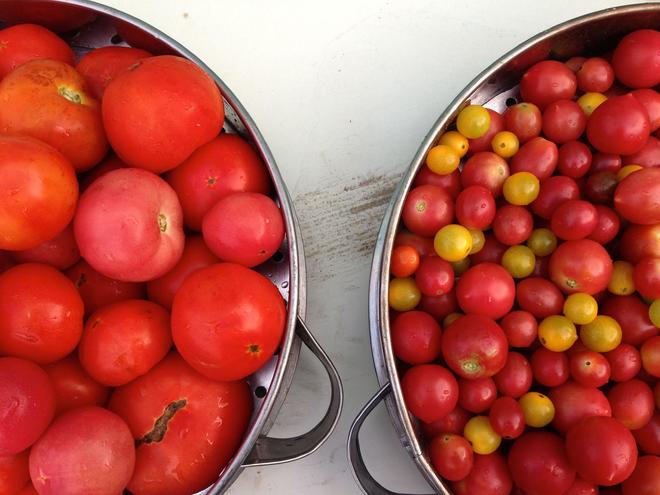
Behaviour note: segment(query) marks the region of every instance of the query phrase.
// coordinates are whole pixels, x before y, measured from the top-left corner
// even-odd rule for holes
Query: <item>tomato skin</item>
[[[393,248],[401,246],[410,246],[416,249],[421,257],[435,254],[433,242],[433,238],[424,237],[402,230],[395,235]]]
[[[490,124],[485,134],[479,138],[473,139],[469,139],[468,153],[472,154],[485,151],[491,151],[491,142],[496,133],[505,130],[505,124],[503,116],[496,111],[486,107],[486,109],[490,117]]]
[[[86,406],[106,406],[110,393],[109,388],[100,384],[90,377],[81,365],[76,355],[72,354],[61,360],[43,367],[48,375],[54,388],[56,403],[55,415],[57,415],[75,408]]]
[[[628,176],[620,182],[616,189],[614,196],[614,205],[616,210],[622,217],[631,222],[642,225],[648,225],[660,223],[660,204],[657,200],[660,195],[660,168],[644,168]]]
[[[484,245],[481,250],[476,253],[469,256],[472,267],[482,263],[491,263],[500,264],[504,253],[506,251],[507,247],[495,238],[495,236],[491,234],[485,234]]]
[[[456,407],[459,393],[458,384],[451,372],[442,366],[433,364],[425,364],[412,367],[404,374],[401,380],[401,386],[406,406],[412,415],[425,422],[429,423],[443,419]]]
[[[494,431],[505,439],[509,439],[516,438],[524,432],[525,426],[524,415],[522,409],[518,403],[513,397],[500,397],[494,401],[490,409],[489,416],[489,420]]]
[[[73,231],[72,224],[68,226],[53,238],[31,249],[20,251],[15,251],[12,253],[14,260],[18,263],[36,262],[50,265],[59,270],[64,270],[70,267],[80,260],[80,253],[76,243]]]
[[[535,201],[531,203],[531,208],[534,213],[544,219],[550,219],[555,209],[565,201],[579,199],[580,193],[577,183],[569,177],[561,176],[553,176],[544,181],[541,185],[539,195]]]
[[[118,74],[127,69],[133,64],[144,58],[150,57],[151,53],[138,48],[119,46],[106,46],[100,48],[94,49],[84,55],[76,65],[76,70],[83,76],[92,95],[99,100],[102,99],[105,89],[112,79]]]
[[[84,307],[81,299],[73,284],[62,274],[50,266],[29,262],[10,269],[0,275],[0,353],[28,359],[40,364],[46,364],[65,357],[75,348],[81,338]]]
[[[432,316],[422,311],[410,311],[400,314],[392,324],[391,331],[392,346],[395,356],[406,363],[414,365],[432,362],[441,354],[441,328]]]
[[[524,434],[514,442],[508,455],[508,464],[514,483],[530,495],[553,495],[565,492],[574,483],[576,472],[568,459],[564,443],[558,435],[547,432],[535,431]]]
[[[493,319],[499,319],[508,313],[513,306],[515,298],[515,285],[513,279],[509,273],[499,265],[491,263],[482,263],[468,269],[459,279],[456,290],[456,294],[459,305],[465,313],[486,316]]]
[[[466,424],[472,416],[472,414],[466,411],[458,404],[453,410],[448,413],[445,417],[437,421],[429,423],[420,422],[420,426],[425,435],[430,439],[443,433],[452,433],[458,435],[462,435]]]
[[[651,257],[641,259],[634,268],[633,275],[634,284],[637,291],[644,297],[648,299],[660,299],[660,258],[649,258]]]
[[[577,83],[575,74],[561,62],[545,60],[535,64],[525,72],[520,82],[520,90],[524,101],[533,103],[538,106],[541,110],[545,110],[546,106],[554,101],[562,99],[570,99],[574,96],[577,87]]]
[[[584,61],[581,67],[576,74],[578,88],[584,92],[593,92],[604,93],[610,88],[614,81],[614,70],[608,61],[599,57],[593,57]]]
[[[610,365],[604,355],[593,351],[582,351],[574,353],[570,356],[569,362],[571,377],[577,382],[584,385],[594,387],[599,387],[605,385],[610,380]]]
[[[536,320],[532,314],[526,311],[519,310],[508,313],[499,323],[506,335],[510,346],[513,347],[528,347],[536,340],[538,325]]]
[[[638,297],[634,295],[628,296],[611,296],[607,297],[601,306],[600,313],[612,317],[620,324],[622,331],[622,342],[635,346],[639,346],[646,340],[658,334],[660,331],[651,321],[648,314],[648,306],[641,301]]]
[[[466,477],[472,469],[473,463],[473,452],[471,447],[467,440],[461,436],[448,433],[437,436],[432,440],[429,449],[429,453],[433,467],[439,475],[448,480],[453,481],[457,481]]]
[[[458,376],[465,378],[476,378],[493,376],[505,366],[508,353],[508,348],[506,337],[500,327],[490,318],[479,315],[466,315],[459,318],[448,326],[444,331],[442,342],[442,351],[445,362]]]
[[[550,390],[549,396],[555,407],[555,415],[552,422],[552,426],[558,431],[564,435],[583,419],[592,416],[601,416],[612,417],[612,412],[610,404],[603,392],[594,387],[588,387],[572,381],[570,381]]]
[[[575,102],[571,100],[558,100],[549,104],[545,109],[543,113],[543,134],[549,139],[557,144],[561,144],[578,139],[583,133],[586,127],[587,118],[581,107]]]
[[[546,279],[538,277],[534,277],[525,279],[519,282],[516,289],[516,300],[521,309],[527,311],[537,318],[543,318],[553,315],[561,314],[564,302],[564,298],[560,290],[553,283]]]
[[[613,418],[601,416],[591,416],[583,419],[569,431],[566,440],[566,447],[570,461],[583,479],[605,486],[613,486],[628,478],[633,471],[637,460],[637,451],[634,438],[628,429]]]
[[[641,29],[626,35],[618,44],[613,54],[612,63],[617,79],[624,84],[632,88],[650,88],[660,83],[660,32],[650,29]]]
[[[271,358],[281,341],[286,321],[286,310],[283,299],[278,290],[267,278],[243,266],[229,263],[218,263],[194,272],[184,282],[175,296],[172,307],[172,336],[177,349],[190,365],[204,375],[217,380],[236,380],[246,377],[258,369]]]
[[[400,246],[392,249],[390,264],[390,271],[396,278],[409,277],[414,274],[419,267],[420,263],[420,256],[416,249],[410,246]],[[185,254],[185,247],[184,249],[184,256]],[[204,244],[205,249],[207,249]]]
[[[639,165],[643,167],[654,167],[660,165],[660,140],[653,136],[650,136],[645,145],[637,153],[622,157],[622,164],[627,165],[632,164]]]
[[[631,430],[636,430],[646,425],[652,417],[654,412],[654,400],[653,393],[648,385],[639,379],[633,379],[625,382],[618,383],[611,388],[607,396],[612,408],[612,417],[616,419],[627,428]]]
[[[425,165],[424,165],[417,174],[413,182],[413,186],[430,185],[438,186],[444,188],[449,194],[455,200],[461,190],[461,181],[460,172],[458,169],[450,174],[440,175],[433,172]]]
[[[625,382],[635,377],[641,369],[641,357],[639,351],[631,345],[626,343],[621,343],[615,349],[604,354],[610,365],[611,372],[610,379],[616,382]]]
[[[461,174],[461,184],[464,189],[473,185],[480,185],[488,188],[495,198],[501,196],[504,182],[510,175],[509,165],[501,156],[489,151],[485,151],[472,155],[464,165]]]
[[[28,463],[29,453],[29,449],[12,455],[4,455],[0,456],[0,493],[4,495],[10,495],[18,492],[30,481]]]
[[[613,269],[613,263],[608,253],[600,244],[588,239],[567,241],[559,246],[551,255],[549,269],[551,278],[564,293],[585,292],[592,295],[604,290],[609,283]]]
[[[532,103],[526,102],[522,102],[507,108],[503,116],[505,122],[505,126],[508,131],[513,132],[518,138],[521,145],[533,138],[540,135],[542,127],[542,116],[540,111],[537,106]]]
[[[632,432],[641,451],[647,454],[660,455],[660,411],[656,410],[649,422],[641,428],[632,431]]]
[[[430,297],[443,295],[451,291],[454,285],[454,273],[450,263],[436,256],[430,256],[423,258],[418,269],[415,274],[415,281],[422,294]]]
[[[170,55],[162,55],[141,60],[113,78],[106,88],[102,103],[103,122],[111,145],[119,157],[131,166],[143,168],[158,174],[172,169],[183,162],[200,146],[212,140],[220,132],[224,117],[221,94],[210,76],[194,63],[183,58]],[[171,119],[163,120],[161,115],[172,115]]]
[[[617,173],[622,168],[622,157],[617,154],[598,152],[592,153],[592,164],[589,173],[594,174],[599,172],[606,171]]]
[[[433,237],[439,229],[451,223],[454,215],[454,203],[448,193],[442,187],[427,185],[416,187],[409,192],[407,196],[403,207],[402,216],[404,224],[408,230],[415,234],[425,237]]]
[[[95,270],[84,260],[80,260],[78,263],[66,271],[65,274],[75,285],[84,303],[85,311],[87,315],[106,305],[123,300],[132,299],[142,299],[145,294],[145,287],[143,283],[125,282],[111,279],[101,274]]]
[[[505,366],[493,377],[494,383],[501,395],[511,397],[517,399],[528,391],[532,384],[532,369],[528,360],[522,354],[515,352],[509,352]],[[482,411],[473,411],[477,413]]]
[[[596,227],[598,222],[598,217],[596,208],[589,202],[581,200],[568,200],[559,205],[554,211],[551,218],[551,230],[560,238],[564,240],[576,240],[584,238],[590,235]]]
[[[471,495],[475,494],[484,495],[509,495],[513,487],[513,483],[503,455],[498,452],[487,455],[474,455],[473,467],[469,475],[461,481],[451,483],[453,491],[456,495]]]
[[[660,336],[656,336],[650,338],[644,342],[640,350],[642,366],[644,370],[650,375],[656,378],[660,378]]]
[[[597,216],[597,221],[595,229],[586,237],[602,245],[608,244],[610,242],[618,235],[621,224],[619,217],[613,209],[602,205],[595,205],[594,204]]]
[[[623,495],[652,495],[660,493],[660,456],[648,456],[640,457],[633,472],[629,478],[624,481],[622,487],[623,491]]]
[[[0,30],[0,44],[3,48],[3,56],[0,62],[0,80],[17,67],[29,61],[39,59],[53,59],[73,65],[74,61],[74,55],[69,45],[54,33],[44,27],[34,24],[19,24]]]
[[[619,244],[619,250],[624,259],[636,265],[643,257],[660,257],[660,224],[650,225],[640,225],[630,224],[624,231]]]
[[[497,397],[497,389],[492,378],[487,377],[468,380],[463,378],[458,380],[459,393],[458,404],[466,410],[473,413],[480,413],[488,410]]]
[[[534,379],[542,385],[549,387],[557,387],[565,383],[570,378],[570,369],[569,360],[565,353],[551,351],[543,347],[538,347],[531,356],[531,365]]]
[[[176,192],[181,204],[186,226],[197,231],[201,230],[203,217],[220,199],[234,192],[251,192],[269,194],[271,189],[270,180],[265,165],[255,150],[243,139],[238,135],[223,133],[216,138],[196,149],[183,163],[167,174],[166,179]]]
[[[459,309],[454,289],[453,289],[447,293],[440,296],[431,297],[422,295],[420,302],[416,308],[427,313],[439,320],[450,314],[458,311]]]
[[[510,246],[523,243],[531,234],[533,229],[533,219],[531,213],[524,207],[512,205],[505,205],[497,210],[492,226],[494,235],[498,241],[508,246]]]
[[[0,424],[0,456],[15,455],[25,450],[38,440],[50,423],[54,415],[55,407],[55,393],[47,374],[37,365],[29,361],[11,357],[2,357],[0,361],[0,394],[4,399],[0,404],[0,417],[4,418]]]
[[[527,142],[521,147],[516,155],[511,159],[510,166],[511,173],[525,172],[529,172],[533,174],[542,182],[550,177],[553,173],[558,163],[558,150],[557,145],[553,142],[541,137],[536,137]]]
[[[635,97],[629,94],[610,98],[596,108],[589,119],[587,125],[587,135],[590,143],[601,152],[625,155],[634,154],[642,149],[650,135],[650,126],[648,114],[644,108]]]
[[[592,154],[587,145],[579,141],[573,140],[569,140],[561,145],[558,151],[558,161],[557,168],[562,175],[576,179],[585,175],[590,169],[592,161]]]
[[[0,136],[0,179],[2,198],[12,198],[0,200],[0,249],[15,250],[22,250],[34,248],[58,235],[70,222],[74,214],[78,197],[78,187],[74,169],[68,161],[52,147],[28,137],[18,137]],[[9,191],[19,191],[15,194],[9,195]]]
[[[461,191],[456,198],[455,211],[456,217],[460,224],[470,229],[477,229],[482,230],[488,228],[495,217],[496,209],[495,201],[490,191],[486,188],[482,186],[469,186]]]
[[[582,479],[577,475],[573,484],[563,495],[599,495],[599,490],[598,486],[592,483],[586,481]]]
[[[650,122],[651,132],[655,132],[660,126],[660,94],[656,91],[652,89],[638,89],[631,92],[632,95],[640,102],[647,112]]]
[[[617,177],[614,173],[607,171],[594,173],[588,177],[584,185],[583,190],[586,197],[591,201],[595,203],[611,203],[618,183]]]

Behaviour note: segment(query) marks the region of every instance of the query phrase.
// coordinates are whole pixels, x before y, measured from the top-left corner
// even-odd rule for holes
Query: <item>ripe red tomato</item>
[[[568,200],[559,205],[554,211],[551,217],[551,230],[560,238],[564,240],[575,240],[582,239],[590,235],[594,230],[598,223],[598,216],[596,208],[589,202],[582,200]]]
[[[531,213],[524,207],[507,204],[497,210],[493,224],[493,232],[497,240],[506,245],[510,246],[523,243],[531,235],[533,228],[533,219]]]
[[[499,132],[505,130],[505,124],[503,116],[496,111],[489,108],[486,109],[490,116],[490,124],[485,134],[478,138],[468,140],[469,144],[468,153],[472,154],[485,151],[491,151],[491,142],[494,136]]]
[[[504,396],[496,399],[491,406],[489,414],[489,421],[494,431],[505,439],[511,439],[519,437],[524,431],[525,427],[524,413],[517,400],[511,397]]]
[[[654,495],[660,492],[660,457],[656,456],[644,456],[639,458],[634,470],[628,479],[624,481],[622,487],[623,491],[623,495]]]
[[[451,484],[453,491],[456,495],[471,495],[475,494],[484,495],[509,495],[513,487],[513,483],[503,455],[497,452],[487,455],[474,455],[473,467],[468,476],[462,480]]]
[[[252,403],[248,386],[244,381],[222,382],[211,380],[196,372],[177,354],[173,352],[146,374],[116,390],[111,398],[110,409],[122,417],[129,427],[137,447],[136,469],[127,487],[133,493],[144,495],[155,495],[161,493],[172,495],[187,495],[202,490],[215,481],[240,444],[247,427],[252,411]],[[172,466],[167,471],[162,466]]]
[[[648,225],[660,223],[660,203],[657,198],[660,197],[660,168],[644,168],[633,173],[622,180],[617,187],[614,196],[614,204],[615,208],[620,215],[627,220],[634,223],[644,225]]]
[[[495,198],[501,196],[504,182],[508,178],[510,173],[508,164],[501,156],[489,151],[485,151],[472,155],[464,165],[461,174],[461,183],[463,188],[475,185],[480,185],[486,187]]]
[[[28,463],[29,453],[29,449],[17,454],[9,455],[0,455],[0,494],[7,495],[18,493],[30,480]]]
[[[443,433],[451,433],[459,435],[463,435],[464,428],[468,421],[473,416],[458,405],[449,413],[449,414],[440,420],[430,423],[421,422],[420,426],[425,435],[429,438],[432,438]]]
[[[486,234],[485,237],[484,245],[481,250],[476,253],[469,256],[471,266],[475,266],[482,263],[489,263],[500,264],[504,253],[508,247],[495,238],[495,236],[491,234]]]
[[[185,224],[191,229],[200,231],[203,217],[220,199],[234,192],[252,192],[269,194],[271,187],[269,176],[263,162],[253,147],[238,135],[222,133],[218,137],[198,148],[180,165],[167,174],[167,180],[179,197],[183,211]]]
[[[455,293],[455,289],[453,289],[447,293],[440,296],[429,297],[429,296],[422,295],[420,302],[416,309],[426,312],[438,320],[442,320],[443,318],[451,313],[458,312],[459,310],[458,304]]]
[[[646,110],[649,116],[651,129],[651,133],[660,128],[660,93],[652,89],[638,89],[631,92],[631,93],[642,105]]]
[[[651,300],[660,298],[660,257],[648,257],[640,260],[635,266],[633,273],[634,284],[637,291],[644,297]]]
[[[613,263],[608,253],[600,244],[588,239],[581,239],[564,242],[551,254],[549,269],[551,278],[563,292],[569,294],[577,292],[584,292],[593,295],[607,288],[613,271]]]
[[[437,256],[428,256],[423,258],[415,274],[415,282],[421,293],[427,296],[439,296],[447,293],[453,289],[454,285],[454,272],[450,263]]]
[[[515,440],[508,455],[508,464],[514,483],[529,495],[548,495],[563,494],[573,484],[576,474],[575,469],[569,461],[563,441],[558,435],[543,431],[535,431],[527,433]]]
[[[537,336],[538,325],[536,320],[532,314],[526,311],[517,310],[507,314],[499,323],[506,335],[510,346],[513,347],[528,347],[536,340]]]
[[[543,113],[543,134],[549,139],[557,144],[561,144],[578,139],[583,133],[586,127],[587,122],[587,118],[583,110],[575,101],[569,100],[558,100],[549,104],[545,109]]]
[[[595,203],[607,203],[611,205],[618,182],[615,172],[604,171],[592,174],[587,178],[586,183],[583,183],[583,193],[589,200]]]
[[[445,479],[452,481],[458,481],[468,476],[473,466],[473,452],[469,442],[463,437],[455,434],[445,433],[435,437],[432,441],[429,448],[429,453],[432,464],[437,473]]]
[[[612,486],[622,482],[633,472],[637,459],[637,451],[634,439],[630,431],[615,419],[603,416],[592,416],[583,419],[569,431],[566,440],[566,447],[570,461],[581,477],[588,481],[606,486]]]
[[[422,311],[409,311],[399,315],[392,324],[391,331],[392,346],[395,356],[405,362],[412,365],[429,363],[435,360],[441,353],[441,327],[432,316]]]
[[[524,310],[530,313],[537,318],[544,318],[552,315],[561,314],[564,302],[564,298],[560,290],[553,283],[546,279],[538,277],[534,277],[525,279],[519,282],[516,289],[516,300],[519,306]]]
[[[543,111],[549,103],[562,99],[570,99],[574,96],[577,86],[576,76],[570,69],[560,62],[547,60],[537,63],[525,72],[520,82],[520,88],[521,94],[524,100],[535,104]]]
[[[569,379],[570,373],[570,366],[568,356],[564,353],[551,351],[543,347],[539,347],[533,353],[531,357],[531,366],[534,379],[542,385],[549,387],[557,387],[563,384]]]
[[[43,27],[35,24],[19,24],[0,30],[0,43],[3,55],[0,61],[0,80],[17,67],[29,61],[37,59],[49,59],[56,60],[73,65],[74,61],[74,55],[69,45],[54,33]]]
[[[650,136],[643,148],[635,154],[623,156],[622,161],[624,165],[634,164],[644,167],[653,167],[660,164],[660,140],[653,136]]]
[[[417,174],[412,186],[431,185],[438,186],[443,188],[455,201],[461,189],[461,175],[458,169],[450,174],[440,175],[433,172],[425,165],[424,165]]]
[[[561,145],[558,151],[558,159],[557,168],[562,175],[577,179],[585,175],[590,169],[592,161],[592,153],[587,145],[579,141],[574,140],[570,140]]]
[[[456,217],[459,223],[467,228],[482,230],[488,228],[495,217],[496,207],[494,198],[490,190],[482,186],[468,186],[460,192],[456,198],[455,211]]]
[[[408,230],[415,234],[425,237],[431,237],[435,235],[438,230],[452,221],[454,214],[454,204],[450,195],[442,188],[438,186],[426,185],[416,187],[409,192],[407,196],[403,207],[402,216],[404,224]]]
[[[645,453],[655,455],[660,455],[660,411],[656,410],[650,421],[643,427],[632,431],[640,450]]]
[[[466,410],[473,413],[480,413],[488,410],[497,397],[497,389],[495,383],[492,378],[488,377],[473,379],[466,379],[462,378],[458,380],[459,393],[458,404]]]
[[[58,235],[72,220],[78,198],[78,187],[74,169],[66,159],[53,148],[31,138],[0,136],[0,215],[0,249],[21,250],[34,248]]]
[[[531,208],[534,213],[540,217],[546,219],[550,219],[552,214],[557,207],[566,201],[579,199],[580,195],[579,189],[577,183],[569,177],[563,176],[553,176],[544,181],[541,185],[537,199],[531,203]]]
[[[518,138],[520,143],[523,144],[536,136],[540,135],[542,126],[542,116],[540,111],[537,106],[532,103],[522,102],[507,108],[504,114],[505,126],[507,130],[514,133]]]
[[[23,358],[42,364],[53,362],[66,356],[75,348],[81,338],[84,310],[83,303],[73,283],[62,274],[50,266],[33,263],[13,267],[0,275],[0,353]]]
[[[202,226],[204,240],[211,251],[223,261],[241,264],[248,267],[252,267],[263,263],[273,256],[283,241],[285,230],[282,214],[275,202],[269,197],[259,193],[245,192],[238,192],[226,196],[218,201],[204,216]]]
[[[169,55],[146,58],[135,63],[127,70],[115,76],[106,88],[102,103],[103,122],[112,147],[120,158],[130,165],[148,170],[158,174],[174,168],[188,158],[197,148],[213,139],[220,131],[224,118],[224,113],[221,94],[210,76],[194,63],[183,58]],[[169,119],[163,119],[162,115],[169,115]]]
[[[456,294],[459,305],[466,314],[482,315],[494,319],[499,319],[508,313],[513,306],[515,298],[515,285],[512,277],[502,266],[492,263],[482,263],[470,268],[459,278],[456,290]]]
[[[25,360],[11,357],[2,357],[0,361],[0,414],[0,456],[15,455],[30,447],[44,432],[53,418],[55,409],[55,394],[48,376],[40,367],[33,363]]]
[[[660,224],[648,225],[639,225],[629,224],[623,232],[619,245],[619,250],[624,259],[634,264],[638,263],[643,257],[660,257]]]
[[[640,350],[642,366],[648,374],[656,378],[660,378],[660,336],[654,336],[645,341]]]
[[[5,77],[0,83],[0,98],[4,102],[0,109],[0,128],[5,135],[27,135],[40,140],[54,147],[68,159],[77,171],[89,170],[100,161],[109,150],[101,118],[100,104],[86,92],[84,79],[68,64],[54,60],[34,60],[22,65]]]
[[[508,345],[504,333],[496,322],[487,317],[479,315],[467,315],[459,318],[447,327],[444,332],[442,342],[442,351],[445,362],[458,376],[465,378],[476,378],[493,376],[501,370],[506,364],[508,352]]]
[[[64,270],[70,267],[80,260],[80,253],[76,243],[73,231],[72,224],[68,226],[53,238],[31,249],[13,252],[12,256],[17,263],[37,262],[50,265],[59,270]]]
[[[584,480],[577,475],[573,484],[563,495],[599,495],[599,487],[595,484]]]
[[[625,382],[635,377],[641,368],[641,357],[639,351],[631,345],[626,343],[620,343],[615,349],[604,354],[610,365],[611,372],[610,379],[616,382]]]
[[[81,260],[75,265],[64,273],[74,284],[78,291],[84,303],[85,311],[87,315],[106,305],[123,300],[132,299],[140,299],[144,297],[145,291],[144,284],[140,283],[118,281],[105,276],[95,271],[85,260]]]
[[[650,387],[645,383],[638,379],[633,379],[628,381],[615,384],[608,393],[607,397],[612,409],[612,416],[620,422],[627,428],[631,430],[639,429],[647,424],[652,417],[655,410],[653,393]]]
[[[617,79],[627,86],[634,88],[650,88],[660,83],[660,32],[650,29],[641,29],[627,35],[620,41],[615,50],[612,59],[612,63]]]
[[[635,346],[639,346],[646,340],[658,334],[660,331],[650,320],[648,312],[648,306],[641,301],[636,295],[624,296],[617,296],[611,295],[606,298],[601,305],[599,313],[612,317],[618,322],[622,330],[622,342]]]
[[[593,111],[587,123],[587,135],[590,143],[598,150],[607,153],[629,155],[640,151],[649,137],[650,129],[649,116],[644,108],[635,97],[630,94],[615,96],[606,100]]]
[[[172,332],[174,343],[184,359],[194,368],[204,375],[217,380],[237,380],[248,376],[265,364],[273,355],[280,343],[286,322],[286,310],[283,299],[278,290],[267,278],[243,266],[229,263],[219,263],[196,271],[186,279],[175,296],[172,307]]]
[[[599,57],[593,57],[584,61],[576,75],[578,87],[582,92],[591,92],[604,93],[611,87],[614,81],[614,70],[608,61]]]
[[[622,168],[622,159],[620,155],[600,152],[596,152],[592,154],[592,164],[589,173],[594,174],[603,171],[607,171],[616,173]]]
[[[92,50],[84,55],[80,60],[76,66],[76,70],[82,75],[93,97],[101,100],[107,86],[116,75],[127,69],[140,60],[151,56],[151,53],[141,49],[121,46],[107,46]]]
[[[40,495],[58,495],[64,493],[75,495],[82,495],[92,493],[99,495],[115,495],[122,492],[127,485],[135,465],[135,449],[129,428],[119,416],[103,408],[91,406],[72,410],[58,417],[32,448],[30,454],[30,472],[32,481]]]
[[[435,253],[434,249],[433,238],[424,237],[402,230],[396,234],[394,241],[393,248],[401,246],[410,246],[416,249],[421,257],[431,255]]]
[[[401,380],[401,386],[406,406],[413,416],[427,423],[441,420],[446,416],[456,407],[459,393],[457,381],[449,370],[439,365],[433,364],[425,364],[412,367],[404,374]]]
[[[56,402],[55,414],[58,415],[69,410],[85,406],[105,406],[108,400],[110,392],[109,388],[100,384],[90,377],[84,370],[75,354],[71,354],[67,357],[54,363],[43,366],[51,381],[54,389]]]
[[[597,216],[597,221],[596,226],[593,231],[586,237],[603,245],[607,244],[611,241],[618,235],[621,223],[619,217],[613,209],[602,205],[595,205]]]
[[[170,329],[170,314],[160,306],[152,302],[143,300],[128,300],[118,302],[101,308],[88,318],[78,349],[80,362],[90,376],[101,384],[109,386],[121,386],[145,374],[166,356],[172,345]]]
[[[151,172],[134,168],[124,168],[107,173],[95,181],[81,196],[74,222],[74,231],[82,256],[96,270],[107,277],[130,282],[142,282],[162,276],[175,266],[183,252],[184,242],[182,211],[176,194],[165,181]]]
[[[513,157],[510,164],[511,173],[516,173],[525,171],[533,174],[542,182],[549,178],[553,173],[557,166],[558,162],[558,149],[555,143],[541,137],[536,137],[525,143]]]
[[[521,354],[517,352],[509,352],[505,366],[493,377],[494,382],[501,395],[517,398],[528,392],[532,384],[532,369],[528,360]]]
[[[564,435],[583,419],[592,416],[602,416],[611,417],[612,413],[611,407],[605,395],[598,389],[594,387],[588,387],[572,381],[567,382],[549,390],[549,397],[555,408],[555,415],[551,425],[557,430]]]
[[[597,387],[605,385],[610,380],[610,366],[608,361],[604,355],[594,351],[586,350],[572,353],[569,359],[569,363],[571,376],[575,381],[586,386]]]

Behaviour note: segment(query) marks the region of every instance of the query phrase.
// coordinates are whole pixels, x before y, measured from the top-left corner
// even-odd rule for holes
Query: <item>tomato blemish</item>
[[[180,410],[184,408],[187,404],[187,400],[183,399],[172,402],[166,406],[163,413],[154,423],[153,429],[141,438],[135,440],[136,448],[143,444],[148,444],[162,441],[167,431],[169,422],[176,414]]]
[[[213,188],[217,182],[217,176],[212,176],[214,177],[208,177],[206,181],[206,184],[208,188]]]
[[[58,94],[66,99],[71,102],[77,104],[82,104],[83,100],[81,94],[73,89],[69,88],[65,86],[58,86]]]
[[[159,212],[157,223],[158,221],[159,230],[164,233],[167,229],[168,224],[167,222],[167,218],[164,214],[160,213]]]
[[[258,357],[262,352],[262,347],[258,344],[251,344],[247,345],[246,353],[254,357]]]

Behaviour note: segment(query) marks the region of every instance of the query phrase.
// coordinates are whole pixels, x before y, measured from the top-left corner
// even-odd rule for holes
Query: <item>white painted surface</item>
[[[621,0],[487,1],[397,0],[335,0],[324,2],[309,0],[100,0],[155,25],[197,54],[229,85],[254,118],[269,143],[294,200],[305,238],[308,275],[308,323],[341,372],[347,397],[344,412],[335,434],[320,450],[302,461],[282,466],[246,470],[228,493],[235,494],[331,495],[360,493],[347,466],[345,443],[348,427],[360,408],[376,391],[377,386],[372,364],[367,325],[367,291],[372,245],[391,191],[438,114],[469,81],[496,58],[539,31],[578,15],[627,2]],[[390,489],[416,493],[430,492],[395,436],[382,407],[368,421],[361,435],[367,461],[376,477]],[[314,424],[324,411],[327,392],[321,368],[304,353],[287,403],[273,432],[284,436],[301,433]]]

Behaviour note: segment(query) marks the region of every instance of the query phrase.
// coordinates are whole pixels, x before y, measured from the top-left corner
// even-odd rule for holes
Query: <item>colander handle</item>
[[[379,404],[391,391],[391,385],[388,381],[363,408],[353,422],[349,431],[348,442],[348,459],[354,477],[357,483],[363,492],[368,495],[404,495],[387,489],[375,480],[366,466],[362,456],[359,439],[359,434],[365,420]]]
[[[343,391],[340,377],[335,367],[321,346],[311,333],[302,319],[298,317],[296,328],[296,334],[322,364],[327,372],[331,386],[331,400],[325,415],[318,424],[309,431],[301,435],[291,438],[274,438],[265,436],[258,439],[252,451],[244,463],[243,467],[261,466],[279,464],[301,459],[317,450],[331,434],[337,425],[343,404]]]

